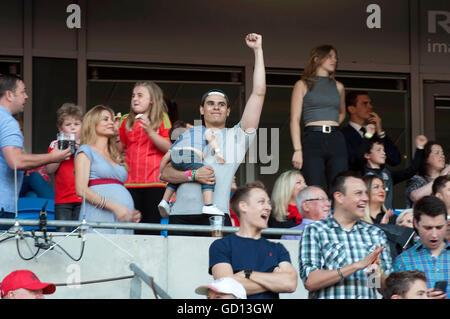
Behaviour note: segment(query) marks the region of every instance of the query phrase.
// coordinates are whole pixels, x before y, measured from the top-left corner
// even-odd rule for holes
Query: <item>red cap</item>
[[[28,270],[17,270],[12,272],[7,276],[3,280],[1,284],[1,297],[3,297],[9,292],[21,288],[31,290],[42,290],[44,294],[53,294],[56,289],[55,285],[51,283],[42,283],[34,273]]]

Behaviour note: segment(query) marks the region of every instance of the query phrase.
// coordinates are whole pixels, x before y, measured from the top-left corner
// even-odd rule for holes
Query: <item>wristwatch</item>
[[[246,279],[250,279],[250,276],[253,270],[251,269],[248,269],[244,270],[245,277]]]

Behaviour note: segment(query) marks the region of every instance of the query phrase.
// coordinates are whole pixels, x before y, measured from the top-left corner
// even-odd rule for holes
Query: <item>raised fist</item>
[[[254,49],[260,49],[262,46],[262,36],[258,34],[254,33],[249,33],[251,34],[246,35],[245,40],[248,47]]]

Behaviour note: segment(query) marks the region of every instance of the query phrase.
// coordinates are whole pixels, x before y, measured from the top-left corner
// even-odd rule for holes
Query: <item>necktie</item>
[[[362,136],[364,136],[364,135],[366,132],[366,128],[365,127],[361,127],[360,130]]]

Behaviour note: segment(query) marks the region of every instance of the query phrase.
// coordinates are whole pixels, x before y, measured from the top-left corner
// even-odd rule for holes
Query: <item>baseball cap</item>
[[[219,95],[225,98],[227,102],[228,107],[229,105],[229,99],[227,95],[222,90],[216,89],[212,89],[214,90],[210,90],[207,92],[202,96],[200,105],[203,106],[206,99],[209,95]]]
[[[213,284],[200,286],[196,288],[195,292],[200,295],[207,295],[210,289],[218,293],[231,294],[240,299],[247,299],[246,291],[242,284],[232,278],[228,277],[220,278],[211,283]]]
[[[1,297],[3,297],[9,292],[21,288],[31,290],[42,290],[44,294],[52,294],[56,291],[56,286],[51,283],[42,283],[34,273],[28,270],[17,270],[12,272],[4,278],[2,282],[0,287],[1,291]]]

